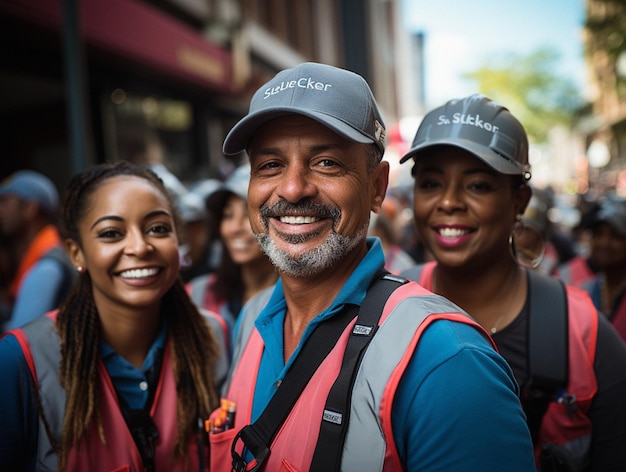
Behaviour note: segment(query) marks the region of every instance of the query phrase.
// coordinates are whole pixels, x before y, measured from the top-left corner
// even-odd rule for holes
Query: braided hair
[[[70,449],[85,435],[92,421],[96,422],[101,442],[106,443],[102,419],[103,412],[98,410],[98,402],[101,394],[98,390],[98,368],[101,333],[100,320],[92,291],[92,283],[88,272],[84,272],[64,304],[59,310],[56,323],[61,342],[60,382],[66,393],[66,407],[60,441],[57,447],[59,469],[65,470]],[[180,276],[164,297],[161,304],[161,313],[167,323],[172,353],[172,361],[177,393],[177,424],[178,434],[175,450],[177,456],[186,458],[189,443],[198,432],[198,418],[206,418],[219,403],[212,370],[219,351],[217,343],[205,320],[187,294]],[[111,164],[98,165],[72,177],[63,201],[61,228],[64,238],[73,240],[81,247],[81,241],[78,227],[93,203],[92,196],[102,183],[111,178],[123,175],[143,178],[150,182],[166,196],[174,208],[170,194],[159,177],[148,168],[121,161]],[[50,438],[50,429],[44,417],[45,425]]]

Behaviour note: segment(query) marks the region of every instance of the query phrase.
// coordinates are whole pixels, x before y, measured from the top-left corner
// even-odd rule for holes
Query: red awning
[[[134,0],[76,0],[79,12],[81,32],[87,45],[96,47],[109,53],[205,88],[227,92],[233,92],[232,79],[231,55],[228,50],[207,40],[189,26],[145,3]],[[0,13],[5,13],[52,30],[61,31],[63,23],[63,8],[61,0],[13,0],[9,2],[0,2]]]

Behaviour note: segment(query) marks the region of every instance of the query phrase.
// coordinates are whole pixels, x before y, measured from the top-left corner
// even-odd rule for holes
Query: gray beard
[[[257,233],[255,236],[261,248],[280,272],[292,277],[309,277],[318,275],[327,269],[333,267],[360,244],[366,238],[368,226],[366,226],[353,236],[342,236],[333,231],[322,245],[302,254],[296,258],[278,247],[268,233]],[[296,238],[289,241],[293,243],[304,242],[307,238]]]

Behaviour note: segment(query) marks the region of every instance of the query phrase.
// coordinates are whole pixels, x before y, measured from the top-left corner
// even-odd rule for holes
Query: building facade
[[[581,122],[581,128],[585,137],[591,177],[596,180],[601,188],[611,191],[616,190],[626,196],[626,3],[620,0],[586,0],[586,19],[584,31],[585,56],[590,84],[590,106]]]
[[[398,41],[399,1],[389,0],[106,0],[0,0],[0,37],[3,45],[0,69],[0,126],[4,148],[0,168],[0,179],[21,168],[31,168],[49,175],[62,190],[73,173],[94,163],[124,159],[136,162],[162,162],[184,182],[205,178],[223,178],[235,164],[221,155],[221,144],[230,127],[245,113],[252,93],[279,70],[306,61],[324,62],[358,72],[369,81],[389,123],[395,121],[401,111],[393,43]]]

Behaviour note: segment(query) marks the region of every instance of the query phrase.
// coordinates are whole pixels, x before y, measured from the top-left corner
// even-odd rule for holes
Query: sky
[[[461,74],[477,69],[490,55],[511,52],[526,54],[547,46],[557,50],[561,57],[558,63],[558,73],[573,80],[584,94],[585,75],[583,63],[582,29],[584,22],[584,0],[402,0],[403,16],[408,32],[421,31],[425,34],[425,87],[426,107],[431,108],[442,104],[451,98],[476,92],[469,81],[462,79]]]

